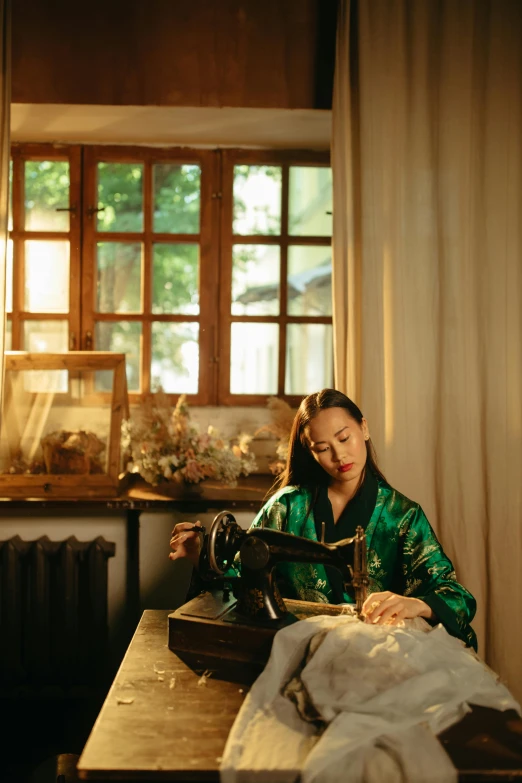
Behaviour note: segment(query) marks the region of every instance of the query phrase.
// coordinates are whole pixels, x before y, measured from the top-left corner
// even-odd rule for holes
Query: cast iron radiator
[[[18,536],[0,542],[0,695],[36,694],[49,695],[78,695],[101,684],[108,669],[108,558],[115,555],[115,545],[100,537],[90,542],[79,542],[74,536],[60,542],[51,541],[45,536],[33,541],[24,541]]]

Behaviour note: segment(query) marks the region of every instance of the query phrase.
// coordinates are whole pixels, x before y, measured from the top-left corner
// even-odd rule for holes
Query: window
[[[269,153],[251,154],[238,150],[224,153],[222,228],[221,347],[220,400],[228,402],[261,402],[264,395],[298,397],[324,386],[333,385],[331,273],[332,191],[330,168],[315,161],[288,155]]]
[[[10,346],[15,349],[51,351],[74,349],[125,352],[131,402],[160,388],[173,395],[187,392],[197,404],[260,404],[273,393],[291,400],[333,381],[331,307],[331,173],[326,157],[312,154],[237,150],[222,151],[115,147],[62,147],[19,145],[13,147],[11,255],[7,294]],[[101,373],[96,383],[100,394],[107,393]]]
[[[6,283],[6,308],[7,314],[6,347],[37,352],[67,351],[76,347],[80,327],[79,288],[80,266],[80,151],[78,147],[57,148],[35,145],[13,148],[11,171],[11,206],[9,222],[10,233]]]
[[[214,320],[219,248],[212,241],[210,213],[212,209],[211,186],[213,153],[206,151],[173,151],[91,147],[85,149],[84,166],[85,176],[84,197],[87,215],[84,236],[83,324],[88,341],[95,349],[126,353],[129,394],[147,394],[161,387],[170,394],[188,393],[200,404],[211,400],[211,351],[214,347],[209,338]]]

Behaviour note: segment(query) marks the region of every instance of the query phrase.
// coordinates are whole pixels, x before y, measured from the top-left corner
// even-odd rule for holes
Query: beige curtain
[[[334,325],[337,386],[357,400],[367,417],[384,472],[395,487],[422,505],[457,568],[458,577],[478,598],[476,627],[481,655],[505,678],[518,699],[522,699],[522,298],[522,1],[508,0],[341,0],[333,114],[334,240]]]
[[[9,195],[10,126],[10,98],[11,64],[10,39],[11,25],[11,5],[10,0],[0,0],[0,421],[2,408],[3,364],[5,337],[5,282],[8,227]]]

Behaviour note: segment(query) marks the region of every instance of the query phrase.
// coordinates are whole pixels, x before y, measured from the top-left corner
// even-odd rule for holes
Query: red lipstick
[[[343,473],[348,471],[352,469],[354,463],[347,463],[349,464],[341,465],[338,470]]]

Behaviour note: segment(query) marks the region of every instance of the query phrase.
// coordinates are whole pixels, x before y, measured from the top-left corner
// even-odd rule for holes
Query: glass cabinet
[[[124,354],[105,352],[31,353],[6,351],[4,397],[0,431],[0,497],[110,497],[117,494],[121,469],[121,426],[123,418],[128,418],[128,400]],[[111,391],[111,403],[106,403],[107,391]]]

